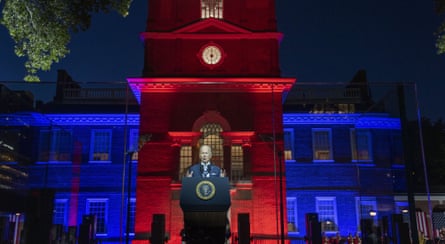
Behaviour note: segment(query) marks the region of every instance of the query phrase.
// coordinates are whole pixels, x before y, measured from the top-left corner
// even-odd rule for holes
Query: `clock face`
[[[209,65],[215,65],[219,63],[222,59],[222,53],[220,49],[216,46],[212,45],[208,45],[210,46],[205,47],[202,52],[202,59],[204,62],[205,63]]]

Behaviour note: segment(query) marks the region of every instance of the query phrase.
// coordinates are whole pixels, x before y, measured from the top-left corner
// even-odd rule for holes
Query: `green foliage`
[[[37,72],[50,70],[52,64],[69,55],[69,50],[67,46],[70,41],[72,32],[85,31],[90,27],[92,15],[99,12],[103,12],[107,13],[113,10],[116,11],[124,17],[128,15],[128,11],[132,0],[3,0],[3,6],[0,24],[4,25],[9,31],[10,35],[15,42],[15,52],[17,56],[28,58],[24,65],[28,74],[24,77],[25,81],[33,82],[40,81]]]
[[[438,54],[444,54],[445,52],[445,19],[440,26],[438,28],[436,32],[437,39],[436,40],[436,46]],[[445,0],[435,0],[435,6],[437,14],[443,16],[445,15]]]

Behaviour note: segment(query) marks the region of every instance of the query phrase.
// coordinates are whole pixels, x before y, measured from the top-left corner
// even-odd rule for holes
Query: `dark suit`
[[[209,163],[211,164],[206,167],[208,167],[207,171],[204,170],[204,166],[200,163],[193,165],[189,168],[189,172],[192,173],[192,177],[200,177],[204,178],[215,177],[220,177],[221,171],[221,169],[217,166],[213,164]]]

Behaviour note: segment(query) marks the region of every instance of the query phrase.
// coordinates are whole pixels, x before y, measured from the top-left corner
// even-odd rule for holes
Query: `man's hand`
[[[220,177],[225,177],[226,175],[225,169],[221,169],[220,172]]]
[[[193,175],[193,171],[187,171],[186,176],[187,177],[192,177]]]

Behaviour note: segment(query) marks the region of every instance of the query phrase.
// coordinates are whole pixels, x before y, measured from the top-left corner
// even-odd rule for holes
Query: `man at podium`
[[[184,212],[185,224],[185,229],[180,233],[183,237],[183,243],[192,244],[218,244],[227,243],[231,234],[230,229],[230,200],[228,194],[229,182],[224,178],[226,172],[216,165],[211,163],[212,153],[210,145],[201,145],[199,152],[200,162],[191,166],[186,174],[186,178],[193,178],[194,180],[190,179],[183,183],[183,188],[190,189],[190,183],[196,184],[196,191],[181,192],[181,203],[181,207],[188,210]],[[226,188],[228,200],[221,201],[217,200],[222,196],[224,200],[224,194],[218,190],[219,194],[214,197],[215,187],[222,183],[219,182],[226,182],[228,188]],[[191,192],[198,194],[198,205],[190,205],[189,202],[185,203],[182,201],[193,199],[197,200],[196,196],[192,197]],[[206,212],[208,208],[221,208],[225,208],[224,212]],[[207,184],[212,185],[208,190],[211,194],[206,194]],[[206,218],[197,221],[197,218]],[[228,203],[227,207],[222,206]]]
[[[195,164],[191,166],[187,173],[186,177],[199,177],[203,178],[218,177],[224,177],[225,175],[225,171],[221,169],[218,166],[211,163],[212,154],[211,147],[208,145],[201,145],[199,153],[200,163]]]

